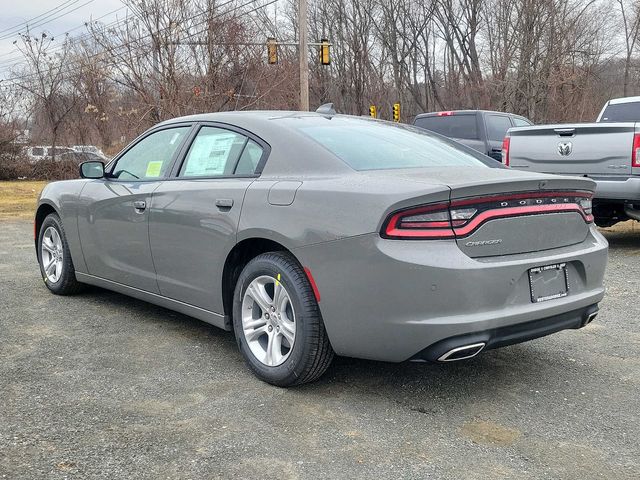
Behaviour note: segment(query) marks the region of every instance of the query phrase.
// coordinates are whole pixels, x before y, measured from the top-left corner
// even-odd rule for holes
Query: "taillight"
[[[502,148],[502,163],[507,166],[511,165],[510,164],[509,152],[510,144],[510,138],[511,137],[507,136],[503,139]]]
[[[399,239],[404,238],[422,238],[441,239],[454,238],[449,211],[449,203],[442,203],[403,210],[395,213],[390,216],[383,227],[383,237]]]
[[[437,116],[453,116],[454,114],[454,112],[452,111],[442,111],[437,113]]]
[[[584,198],[579,198],[577,203],[581,208],[587,217],[591,217],[592,215],[592,198],[590,197],[582,197]],[[589,223],[593,221],[593,218],[591,218]]]
[[[632,153],[632,167],[640,167],[640,134],[637,132],[634,136],[633,142]]]
[[[530,192],[462,199],[446,203],[439,203],[409,208],[392,213],[384,223],[381,233],[382,237],[392,239],[445,239],[462,238],[470,235],[486,222],[500,218],[572,212],[579,213],[587,223],[593,223],[592,206],[592,194],[588,192]]]

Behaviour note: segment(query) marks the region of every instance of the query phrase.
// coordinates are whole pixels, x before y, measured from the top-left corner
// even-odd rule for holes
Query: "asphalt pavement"
[[[605,231],[611,246],[606,282],[608,291],[598,318],[583,330],[562,332],[542,339],[485,353],[469,362],[443,365],[382,363],[338,358],[320,381],[297,388],[281,389],[259,382],[247,369],[235,346],[233,335],[191,318],[114,293],[95,288],[75,297],[61,297],[50,294],[41,280],[34,253],[31,222],[0,223],[0,478],[17,479],[163,479],[240,478],[244,479],[391,478],[481,479],[518,478],[586,479],[638,479],[640,475],[640,231]]]

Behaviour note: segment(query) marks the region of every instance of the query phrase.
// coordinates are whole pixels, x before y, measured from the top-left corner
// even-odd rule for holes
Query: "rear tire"
[[[236,283],[233,305],[233,325],[238,346],[248,366],[259,379],[277,386],[286,387],[314,381],[326,371],[334,356],[313,290],[303,269],[292,255],[284,252],[272,252],[258,255],[245,266]]]
[[[69,295],[79,293],[85,286],[76,280],[75,271],[62,222],[57,214],[51,213],[44,220],[40,228],[37,246],[37,254],[41,273],[44,283],[51,292],[58,295]]]

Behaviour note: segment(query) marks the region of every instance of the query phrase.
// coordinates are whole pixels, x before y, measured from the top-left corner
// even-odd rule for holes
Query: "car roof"
[[[179,117],[164,121],[159,125],[187,122],[214,122],[231,123],[236,124],[245,121],[264,121],[264,122],[286,118],[312,118],[325,119],[332,116],[344,116],[342,115],[329,115],[312,112],[277,110],[250,110],[246,111],[230,111],[205,113]]]

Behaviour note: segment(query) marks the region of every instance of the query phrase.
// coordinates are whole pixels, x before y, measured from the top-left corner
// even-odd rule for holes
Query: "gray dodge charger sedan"
[[[239,348],[251,370],[261,379],[282,387],[316,380],[328,368],[334,354],[393,362],[412,361],[446,362],[474,357],[479,352],[586,325],[595,317],[604,292],[602,281],[607,259],[607,243],[594,226],[590,203],[595,184],[587,179],[513,171],[468,148],[440,136],[413,127],[342,115],[277,111],[273,112],[234,112],[189,116],[164,122],[144,133],[109,163],[87,162],[81,165],[81,179],[50,183],[41,194],[35,218],[35,243],[43,280],[54,294],[72,294],[86,284],[97,285],[190,315],[235,333]]]

